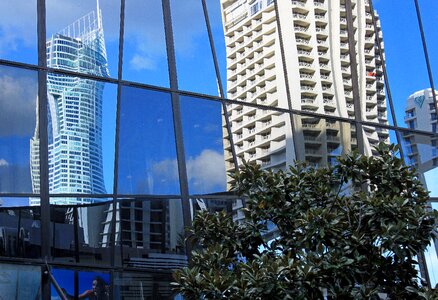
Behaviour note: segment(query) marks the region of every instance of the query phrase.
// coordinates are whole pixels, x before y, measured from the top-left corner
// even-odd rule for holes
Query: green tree
[[[435,226],[436,213],[427,209],[428,194],[412,169],[403,165],[402,161],[396,157],[397,146],[380,144],[378,148],[379,156],[367,157],[354,153],[338,159],[338,165],[317,169],[301,164],[289,168],[288,172],[275,172],[262,170],[257,164],[244,163],[240,171],[234,175],[234,190],[246,200],[245,219],[238,223],[233,221],[231,216],[223,213],[198,212],[189,235],[195,246],[189,267],[178,271],[174,274],[176,290],[188,299],[322,299],[325,295],[333,299],[379,299],[379,293],[384,293],[391,299],[430,299],[435,296],[422,290],[416,267],[416,254],[425,250],[431,239]],[[264,236],[273,225],[277,234],[275,240],[267,241]]]

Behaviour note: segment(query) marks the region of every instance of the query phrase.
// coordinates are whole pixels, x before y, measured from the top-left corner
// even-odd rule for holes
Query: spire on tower
[[[96,0],[96,5],[97,21],[97,25],[99,29],[102,28],[102,21],[100,8],[99,1],[100,0]]]

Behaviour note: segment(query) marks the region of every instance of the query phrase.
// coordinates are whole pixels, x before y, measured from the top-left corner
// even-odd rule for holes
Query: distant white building
[[[409,96],[406,103],[405,113],[405,123],[408,128],[434,132],[435,134],[437,131],[437,117],[435,105],[433,98],[432,90],[430,88],[418,91]],[[403,135],[406,146],[406,155],[408,159],[407,163],[416,166],[417,169],[423,173],[437,166],[438,164],[437,139],[433,137],[407,132]]]

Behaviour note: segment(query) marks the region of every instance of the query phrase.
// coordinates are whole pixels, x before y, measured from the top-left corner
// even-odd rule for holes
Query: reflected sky
[[[170,94],[161,92],[126,87],[122,89],[120,120],[118,192],[124,194],[179,194],[178,169],[176,163],[176,152]]]
[[[186,155],[187,172],[189,183],[189,194],[221,192],[226,190],[226,177],[223,142],[221,104],[220,102],[206,101],[207,100],[185,97],[181,97],[181,111],[183,127],[184,144]]]
[[[0,66],[0,109],[2,117],[0,119],[0,192],[19,193],[30,193],[32,189],[31,187],[29,157],[30,156],[29,143],[35,129],[36,114],[37,84],[37,73],[33,71],[23,70]]]

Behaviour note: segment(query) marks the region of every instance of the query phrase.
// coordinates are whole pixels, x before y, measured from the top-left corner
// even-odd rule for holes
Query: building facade
[[[414,93],[407,98],[405,112],[406,112],[404,121],[407,127],[412,129],[437,132],[437,115],[432,91],[429,87],[429,89],[420,90]],[[409,132],[405,132],[403,136],[407,151],[407,163],[416,167],[421,173],[425,173],[430,170],[435,168],[438,164],[437,138],[433,136],[424,136]]]
[[[49,164],[49,187],[51,193],[70,193],[99,194],[105,193],[103,172],[102,137],[102,102],[104,83],[98,81],[60,74],[49,73],[47,77]],[[46,44],[47,52],[47,66],[63,70],[104,77],[109,77],[106,51],[100,10],[98,5],[96,12],[92,11],[49,39]],[[35,134],[31,141],[31,173],[33,190],[36,194],[39,190],[39,153],[38,118]],[[92,202],[84,198],[64,198],[59,204],[78,204]],[[30,199],[30,205],[39,205],[39,199]]]
[[[278,16],[275,10],[274,0],[221,0],[227,55],[227,94],[229,99],[264,105],[354,119],[355,115],[353,99],[352,73],[350,63],[345,2],[341,0],[331,1],[324,0],[312,1],[308,0],[278,1]],[[357,147],[355,126],[313,117],[297,116],[291,120],[288,114],[272,112],[266,113],[254,107],[245,107],[239,104],[230,104],[228,108],[238,160],[254,160],[267,168],[276,169],[284,168],[295,160],[306,161],[315,166],[322,166],[335,163],[335,157]],[[379,32],[375,32],[368,1],[353,1],[352,8],[357,58],[358,81],[363,121],[387,124],[387,112],[381,61],[375,39],[376,34],[381,35],[379,19],[377,19]],[[373,127],[364,126],[365,147],[364,152],[370,155],[374,146],[381,142],[389,142],[389,130],[377,130]],[[282,54],[281,45],[285,48]]]

